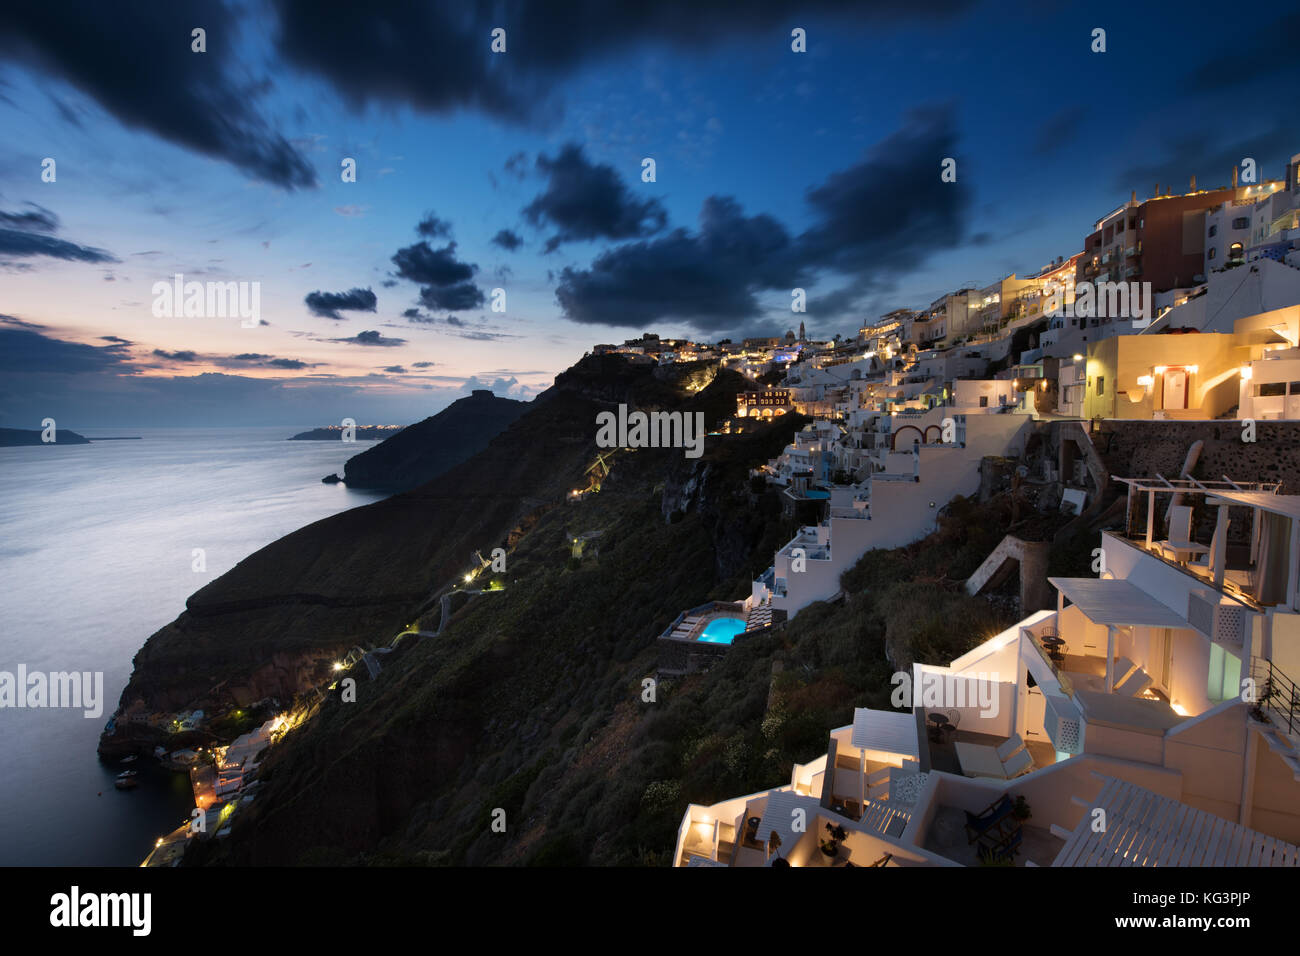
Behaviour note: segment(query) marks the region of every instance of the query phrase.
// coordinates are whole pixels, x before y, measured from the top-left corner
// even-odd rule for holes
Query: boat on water
[[[114,784],[117,789],[130,789],[135,787],[139,784],[136,779],[138,772],[133,770],[129,770],[121,773],[115,779]]]

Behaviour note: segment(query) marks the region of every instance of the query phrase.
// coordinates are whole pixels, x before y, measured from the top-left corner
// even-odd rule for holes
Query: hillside
[[[525,412],[529,405],[525,402],[496,397],[488,390],[475,390],[470,396],[460,399],[438,413],[385,438],[379,444],[352,457],[345,464],[343,482],[352,487],[397,491],[409,490],[432,480],[485,448],[492,439]]]

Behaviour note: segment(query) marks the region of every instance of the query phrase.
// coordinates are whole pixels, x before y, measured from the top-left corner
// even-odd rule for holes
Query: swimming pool
[[[735,637],[746,629],[746,623],[743,619],[723,617],[716,617],[709,620],[697,639],[702,642],[725,644],[731,644]]]

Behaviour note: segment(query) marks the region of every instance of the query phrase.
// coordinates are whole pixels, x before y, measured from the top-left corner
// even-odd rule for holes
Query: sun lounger
[[[1004,763],[1013,755],[1026,746],[1019,734],[1012,734],[1014,735],[1002,744],[995,748],[999,760]]]
[[[969,777],[980,776],[1003,780],[1006,776],[1001,762],[994,747],[957,741],[954,746],[963,774]]]
[[[1116,694],[1132,697],[1137,697],[1148,687],[1153,683],[1152,678],[1140,669],[1137,669],[1124,681],[1114,688]]]
[[[1003,763],[1003,768],[1007,779],[1015,778],[1034,769],[1032,757],[1026,748],[1015,754],[1008,760]]]

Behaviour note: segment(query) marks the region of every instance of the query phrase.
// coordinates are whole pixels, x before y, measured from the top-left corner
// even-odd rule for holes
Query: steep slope
[[[233,863],[349,862],[362,858],[458,862],[520,862],[557,845],[547,823],[554,787],[596,775],[619,793],[611,811],[635,819],[644,783],[627,790],[614,779],[627,734],[642,734],[655,709],[640,703],[641,679],[656,672],[655,636],[685,606],[742,593],[793,528],[782,523],[775,493],[750,491],[748,468],[780,451],[804,420],[792,417],[711,446],[702,459],[687,462],[679,451],[641,450],[619,456],[599,495],[542,514],[531,528],[517,536],[508,558],[504,590],[473,600],[440,637],[422,639],[371,682],[360,674],[357,704],[331,700],[312,721],[271,755],[263,773],[264,788],[227,847],[196,848],[197,854],[230,852]],[[687,514],[665,518],[662,504],[668,486],[695,487]],[[574,537],[599,530],[599,554],[588,548],[579,562],[572,559]],[[486,821],[495,807],[506,809],[509,836],[494,840]],[[594,811],[595,792],[559,809],[575,821]],[[761,703],[766,693],[765,675],[751,694]],[[707,389],[684,407],[718,398]],[[615,855],[628,863],[621,839]]]
[[[316,522],[261,549],[189,598],[185,613],[151,637],[135,658],[135,669],[121,697],[115,732],[102,736],[99,749],[106,757],[149,748],[165,739],[165,715],[195,707],[217,715],[269,696],[285,702],[328,677],[331,664],[354,646],[386,643],[410,624],[435,595],[470,568],[474,554],[507,544],[511,534],[562,502],[594,458],[595,415],[607,405],[588,396],[605,392],[605,383],[616,378],[633,388],[639,383],[656,402],[683,401],[683,392],[663,385],[649,368],[632,370],[594,361],[526,407],[528,411],[472,458],[417,489]],[[734,408],[734,395],[745,383],[730,372],[722,384],[689,400],[699,407]]]
[[[490,390],[474,390],[470,396],[460,399],[438,413],[410,426],[351,458],[345,464],[343,481],[351,487],[399,491],[409,490],[430,481],[485,448],[491,440],[527,410],[528,403],[494,396]]]

